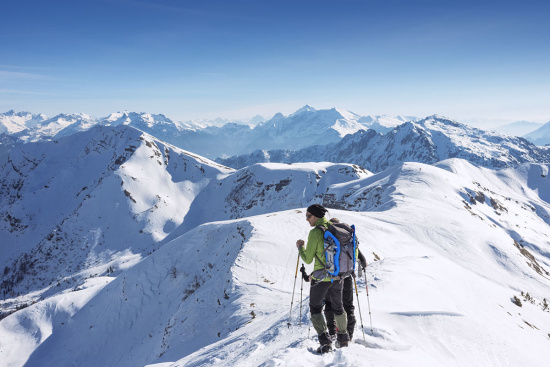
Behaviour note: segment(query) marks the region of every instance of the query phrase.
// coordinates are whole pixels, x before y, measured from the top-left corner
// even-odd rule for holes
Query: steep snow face
[[[277,161],[286,163],[322,160],[333,162],[349,162],[360,165],[373,172],[378,172],[398,163],[412,161],[432,164],[448,158],[462,158],[483,167],[496,168],[513,167],[525,162],[550,162],[550,151],[535,146],[522,138],[516,138],[480,130],[437,116],[432,116],[420,121],[404,123],[385,135],[379,134],[372,130],[358,132],[343,138],[340,142],[322,147],[311,147],[296,151],[272,151],[217,160],[226,165],[237,168],[259,162]]]
[[[2,307],[7,311],[26,300],[15,297],[18,293],[26,294],[35,291],[27,301],[73,287],[87,277],[119,272],[127,267],[126,262],[135,262],[158,247],[158,242],[180,225],[196,195],[217,175],[232,172],[211,161],[165,144],[129,126],[107,127],[98,126],[86,132],[51,142],[16,145],[0,169],[3,174],[0,178],[0,263],[6,265],[1,279],[2,296],[6,301]]]
[[[5,159],[7,159],[8,155],[11,150],[15,146],[17,139],[11,136],[1,132],[0,137],[0,165],[3,164]]]
[[[417,163],[402,164],[375,175],[360,177],[341,183],[327,183],[326,189],[331,198],[350,211],[331,208],[329,215],[356,226],[361,248],[369,263],[365,278],[358,278],[359,301],[356,305],[357,327],[350,347],[320,357],[311,352],[317,344],[308,320],[309,284],[294,284],[297,258],[296,239],[305,238],[310,228],[305,220],[303,208],[202,225],[167,244],[108,284],[67,294],[91,300],[77,312],[61,306],[57,319],[45,314],[45,302],[39,302],[0,321],[0,350],[8,350],[14,341],[9,336],[17,322],[33,314],[44,314],[42,321],[51,320],[41,344],[28,341],[29,350],[40,344],[25,366],[58,366],[69,362],[79,366],[115,365],[120,366],[167,366],[244,365],[257,366],[374,365],[378,366],[409,365],[427,366],[544,365],[550,357],[549,339],[550,255],[550,204],[544,200],[550,195],[549,165],[533,164],[498,171],[476,167],[461,159],[451,159],[433,166]],[[257,177],[287,176],[281,166],[259,165]],[[273,197],[273,205],[286,196],[280,191],[282,197]]]
[[[5,113],[0,113],[0,133],[15,134],[33,127],[41,122],[46,119],[46,115],[34,115],[28,112],[20,112],[16,113],[15,111],[11,110]]]
[[[532,142],[537,145],[542,146],[550,145],[550,122],[548,122],[536,130],[526,135],[525,136],[526,139]]]

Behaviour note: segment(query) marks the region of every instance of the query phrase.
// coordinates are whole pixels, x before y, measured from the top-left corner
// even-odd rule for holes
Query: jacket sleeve
[[[304,250],[304,246],[300,248],[300,255],[302,259],[305,263],[310,264],[315,258],[316,253],[319,258],[324,259],[323,248],[323,232],[319,229],[314,229],[309,232],[307,243]],[[324,267],[322,264],[316,265],[318,266],[320,265]]]

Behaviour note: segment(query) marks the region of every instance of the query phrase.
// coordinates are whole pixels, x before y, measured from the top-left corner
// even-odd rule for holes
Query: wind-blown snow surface
[[[15,365],[36,366],[236,366],[490,366],[546,366],[550,357],[550,314],[543,304],[550,299],[550,203],[549,165],[525,164],[517,168],[497,171],[477,167],[457,158],[433,166],[417,163],[400,164],[380,173],[326,186],[321,202],[349,210],[331,209],[330,215],[356,225],[362,251],[367,257],[368,299],[364,279],[358,282],[363,331],[360,320],[351,346],[321,357],[310,352],[317,346],[312,328],[308,339],[308,283],[300,296],[300,279],[295,289],[291,328],[287,328],[297,259],[296,239],[306,237],[309,229],[302,208],[201,225],[170,242],[110,282],[101,284],[102,278],[96,278],[98,283],[66,295],[86,304],[79,310],[69,310],[65,298],[48,300],[60,304],[60,312],[52,314],[45,300],[15,313],[0,322],[0,364]],[[30,330],[21,330],[32,316],[49,325],[52,333],[29,357],[14,346],[23,336],[35,340],[41,338]],[[273,167],[266,175],[273,177],[279,167]],[[521,308],[512,302],[515,296],[522,302]],[[369,317],[369,303],[372,314],[372,329]]]

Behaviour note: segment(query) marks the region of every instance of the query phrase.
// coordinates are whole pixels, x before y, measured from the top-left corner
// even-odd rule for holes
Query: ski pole
[[[297,277],[298,267],[299,265],[300,255],[298,251],[297,263],[296,267],[295,278],[292,295],[291,305],[289,315],[289,319],[287,325],[289,328],[291,325],[291,316],[295,289]]]
[[[368,287],[368,283],[366,275],[366,271],[365,270],[364,274],[366,286],[367,299],[368,303],[369,314],[371,330],[371,335],[373,335],[372,318],[370,305],[370,301]]]
[[[366,340],[365,336],[363,323],[361,311],[360,306],[358,291],[357,285],[355,277],[355,273],[352,273],[352,275],[354,282],[356,292],[356,296],[357,300],[359,313],[360,317],[361,324],[361,328],[363,335],[364,341],[366,344]]]
[[[299,323],[300,327],[302,323],[302,300],[303,288],[303,284],[304,280],[302,276],[301,278],[301,286],[300,303],[300,319]],[[301,266],[304,267],[304,265]]]

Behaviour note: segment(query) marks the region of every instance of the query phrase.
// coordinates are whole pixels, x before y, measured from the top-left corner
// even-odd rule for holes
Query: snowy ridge
[[[234,219],[291,209],[297,206],[307,206],[312,202],[320,200],[332,185],[354,181],[360,178],[368,177],[372,174],[360,167],[347,164],[322,163],[295,164],[291,165],[272,163],[254,165],[240,170],[232,174],[212,181],[197,197],[185,218],[183,225],[169,237],[176,236],[203,223],[228,219]]]
[[[543,302],[550,300],[550,217],[548,165],[530,164],[499,171],[476,167],[462,159],[452,159],[433,166],[417,163],[400,164],[376,175],[365,175],[340,183],[326,183],[327,198],[352,211],[331,209],[330,215],[357,226],[361,249],[368,258],[367,278],[370,296],[367,301],[364,280],[358,281],[366,344],[358,325],[351,347],[320,357],[307,351],[316,347],[316,340],[308,338],[307,296],[308,284],[304,285],[302,317],[300,327],[299,282],[296,290],[291,329],[287,325],[296,259],[295,240],[307,235],[308,228],[302,208],[201,225],[167,244],[107,284],[100,278],[88,288],[71,292],[72,296],[90,297],[89,292],[98,292],[79,310],[61,313],[51,321],[52,335],[40,344],[28,361],[27,366],[57,366],[69,363],[81,366],[113,365],[122,366],[207,366],[211,365],[282,366],[331,364],[353,366],[526,365],[543,367],[550,356],[549,313]],[[2,336],[11,335],[9,327],[45,306],[41,301],[0,321]],[[255,178],[285,177],[291,166],[264,165],[255,167]],[[367,307],[369,301],[372,308],[373,332],[371,336]],[[297,166],[295,175],[305,170],[305,166]],[[522,306],[516,306],[514,297],[521,301]]]
[[[479,130],[439,116],[432,116],[417,122],[408,122],[400,125],[385,135],[379,134],[373,130],[361,131],[345,137],[338,143],[322,146],[316,146],[294,151],[289,150],[260,152],[218,160],[221,164],[237,168],[260,162],[280,162],[289,163],[322,160],[333,162],[348,162],[360,165],[373,172],[378,172],[391,166],[403,162],[412,161],[432,164],[445,159],[457,157],[465,159],[477,165],[492,168],[513,167],[525,162],[550,162],[550,150],[537,147],[522,138],[505,136],[497,133]]]

